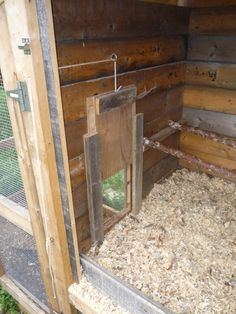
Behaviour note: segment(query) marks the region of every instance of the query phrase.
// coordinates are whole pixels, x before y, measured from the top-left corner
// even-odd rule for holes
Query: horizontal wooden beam
[[[184,82],[185,66],[183,62],[175,62],[177,63],[172,63],[125,73],[125,74],[117,74],[117,87],[121,86],[136,85],[137,89],[137,99],[141,99],[156,91],[161,91],[180,84]],[[114,89],[114,76],[82,82],[64,86],[61,87],[64,112],[64,118],[66,123],[79,120],[80,119],[86,117],[87,113],[86,108],[86,98],[93,95],[108,92]]]
[[[190,125],[208,131],[213,132],[230,137],[236,137],[235,115],[231,114],[227,114],[218,112],[203,110],[185,107],[184,106],[183,113],[183,118],[189,126]]]
[[[140,0],[138,1],[147,2],[160,4],[169,5],[173,5],[183,7],[208,7],[223,6],[227,6],[236,5],[236,1],[234,0],[207,0],[209,1],[203,0]]]
[[[6,219],[18,227],[31,235],[33,235],[33,233],[28,210],[16,203],[1,195],[0,196],[0,216]]]
[[[122,39],[109,41],[105,40],[103,41],[99,40],[89,41],[81,41],[77,43],[59,44],[57,48],[59,65],[59,69],[61,84],[64,85],[69,83],[92,79],[112,75],[114,72],[114,63],[111,59],[111,56],[115,54],[117,57],[117,73],[126,72],[146,67],[154,66],[167,63],[171,60],[174,62],[184,60],[185,56],[185,40],[184,36],[161,36],[144,39],[146,38]]]
[[[25,313],[28,314],[46,314],[47,312],[40,308],[32,299],[15,284],[7,275],[4,275],[0,277],[0,284],[9,294],[13,296],[13,297],[19,304],[20,309]]]
[[[220,112],[230,114],[236,114],[236,91],[223,88],[219,88],[203,86],[186,85],[184,89],[183,96],[183,106],[192,108],[197,109],[207,110],[216,112]]]

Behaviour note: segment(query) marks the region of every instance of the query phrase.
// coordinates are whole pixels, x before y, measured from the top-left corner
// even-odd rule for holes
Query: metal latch
[[[17,84],[17,89],[14,90],[6,91],[7,96],[19,102],[22,111],[27,112],[31,111],[30,108],[30,104],[28,94],[27,87],[26,83],[22,81],[18,81]]]
[[[22,41],[22,45],[19,45],[18,48],[22,50],[23,50],[25,55],[30,55],[31,53],[30,45],[30,41],[29,38],[22,38],[21,41]]]

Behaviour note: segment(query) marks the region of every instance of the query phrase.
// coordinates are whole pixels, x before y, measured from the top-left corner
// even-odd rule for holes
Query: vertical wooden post
[[[134,137],[133,144],[133,157],[132,178],[132,209],[135,214],[136,214],[140,211],[142,204],[142,190],[143,168],[143,124],[144,119],[143,114],[139,113],[141,114],[137,114],[134,120],[133,129],[133,139]]]
[[[29,95],[31,112],[22,112],[18,103],[8,100],[11,108],[11,116],[16,133],[20,130],[17,140],[19,157],[27,172],[23,173],[23,178],[25,185],[34,235],[37,245],[43,278],[52,312],[72,313],[74,309],[70,306],[67,289],[72,282],[72,277],[66,233],[63,213],[54,143],[52,133],[47,90],[43,59],[40,41],[39,27],[37,17],[36,1],[16,0],[6,0],[2,9],[6,15],[5,24],[8,34],[4,39],[2,35],[2,27],[0,32],[1,40],[4,44],[1,54],[4,55],[3,66],[5,66],[3,73],[3,79],[7,78],[5,85],[7,89],[15,89],[17,80],[26,82]],[[29,39],[30,54],[25,54],[23,50],[19,48],[24,38]],[[46,242],[48,250],[46,252]]]
[[[5,271],[4,273],[4,269],[1,261],[0,259],[0,277],[4,275]]]
[[[97,132],[92,134],[86,134],[84,137],[84,147],[85,157],[86,173],[87,183],[88,203],[90,223],[90,227],[91,239],[92,243],[99,243],[103,241],[104,237],[104,229],[102,195],[101,165],[99,137]]]

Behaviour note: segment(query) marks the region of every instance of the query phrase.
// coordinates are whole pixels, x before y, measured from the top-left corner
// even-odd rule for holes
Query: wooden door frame
[[[68,288],[73,281],[72,271],[68,241],[68,229],[70,232],[73,243],[69,243],[74,251],[76,267],[76,276],[80,273],[79,255],[71,190],[68,160],[66,146],[64,125],[56,54],[51,5],[50,0],[41,1],[13,0],[0,1],[0,41],[4,43],[0,53],[1,66],[5,89],[10,90],[15,89],[18,81],[26,82],[29,93],[31,112],[23,112],[18,102],[8,97],[8,106],[19,159],[19,163],[25,189],[33,233],[35,238],[41,269],[42,277],[45,287],[51,313],[71,313],[76,311],[69,305]],[[61,145],[60,150],[61,156],[58,156],[58,151],[55,145],[55,140],[50,108],[52,100],[50,96],[53,92],[53,97],[59,135]],[[22,38],[29,38],[30,54],[26,54],[18,47],[21,43]],[[64,218],[64,206],[66,202],[69,209],[70,216]],[[61,186],[60,179],[62,175],[65,185]],[[62,159],[59,170],[58,167],[58,158]]]

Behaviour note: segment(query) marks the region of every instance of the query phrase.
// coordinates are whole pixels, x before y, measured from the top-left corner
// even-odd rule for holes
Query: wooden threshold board
[[[89,282],[102,293],[107,296],[109,296],[112,301],[127,310],[131,313],[140,314],[172,314],[174,313],[165,308],[160,304],[149,298],[142,293],[137,289],[129,285],[120,279],[114,276],[87,256],[81,254],[80,259],[86,278]]]

